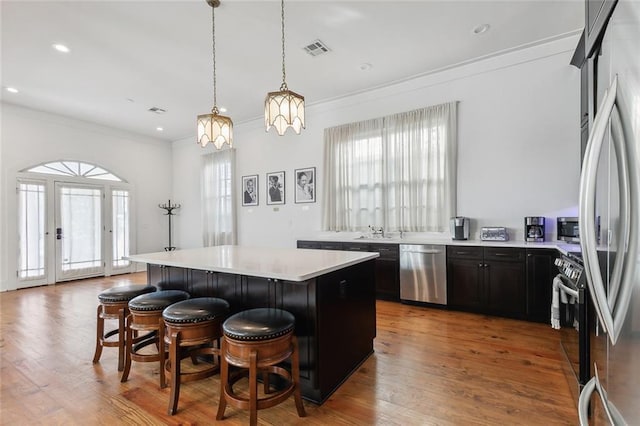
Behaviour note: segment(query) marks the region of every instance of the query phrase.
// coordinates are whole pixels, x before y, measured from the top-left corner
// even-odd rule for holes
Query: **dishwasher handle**
[[[423,250],[403,250],[402,253],[410,253],[429,254],[439,254],[443,253],[443,250],[431,249],[425,249]]]

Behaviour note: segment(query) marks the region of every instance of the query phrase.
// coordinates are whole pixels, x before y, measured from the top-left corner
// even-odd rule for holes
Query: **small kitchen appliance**
[[[525,241],[530,242],[544,242],[545,238],[545,217],[525,217],[524,219]]]
[[[509,238],[507,228],[503,227],[482,227],[480,236],[481,240],[486,241],[508,241]]]
[[[452,217],[450,220],[450,230],[453,240],[467,240],[469,237],[469,218],[460,216],[456,217]]]

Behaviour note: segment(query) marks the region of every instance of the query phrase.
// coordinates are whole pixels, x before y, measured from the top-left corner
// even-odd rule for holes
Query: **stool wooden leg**
[[[228,381],[228,364],[226,360],[225,354],[226,350],[226,342],[224,338],[222,338],[219,360],[220,370],[220,396],[216,418],[216,420],[223,420],[226,407],[225,389]]]
[[[159,372],[160,376],[160,388],[163,389],[167,386],[165,372],[166,354],[165,341],[164,343],[165,327],[164,321],[161,317],[159,320],[158,341],[158,347],[160,368]]]
[[[103,311],[101,303],[97,308],[97,314],[96,337],[96,345],[93,360],[94,364],[99,362],[101,355],[103,347],[102,342],[104,335],[104,320],[102,317],[102,313]]]
[[[132,315],[128,314],[125,320],[126,337],[125,342],[125,360],[124,367],[121,378],[121,382],[123,383],[127,381],[131,366],[131,354],[133,350],[133,335],[131,327]]]
[[[125,340],[125,316],[127,310],[123,308],[119,310],[118,319],[118,352],[119,350],[118,357],[118,371],[123,371],[124,367],[124,362]]]
[[[296,336],[292,336],[292,341],[293,349],[291,357],[292,379],[295,384],[294,396],[296,408],[299,416],[301,417],[305,417],[306,413],[302,402],[300,386],[299,369],[299,358],[298,345]]]
[[[254,350],[252,350],[249,357],[250,364],[249,371],[249,398],[250,420],[250,426],[257,426],[257,401],[258,397],[257,382],[257,352]]]
[[[179,331],[171,333],[171,341],[169,349],[169,359],[171,371],[171,380],[170,378],[171,390],[168,411],[168,415],[173,415],[176,413],[180,389],[180,355],[179,340],[180,332]]]

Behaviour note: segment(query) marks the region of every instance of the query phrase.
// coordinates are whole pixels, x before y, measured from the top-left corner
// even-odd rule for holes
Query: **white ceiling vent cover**
[[[329,52],[330,50],[321,40],[317,39],[310,44],[304,47],[304,50],[310,55],[315,57],[325,53]]]
[[[152,107],[147,110],[149,111],[158,114],[163,114],[167,111],[161,108],[156,107]]]

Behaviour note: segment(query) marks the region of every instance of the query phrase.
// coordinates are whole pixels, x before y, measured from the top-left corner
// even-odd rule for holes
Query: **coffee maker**
[[[525,217],[525,236],[525,241],[530,242],[544,242],[545,238],[545,217]]]
[[[459,216],[461,217],[452,217],[450,220],[450,231],[453,240],[467,240],[469,237],[469,218]]]

